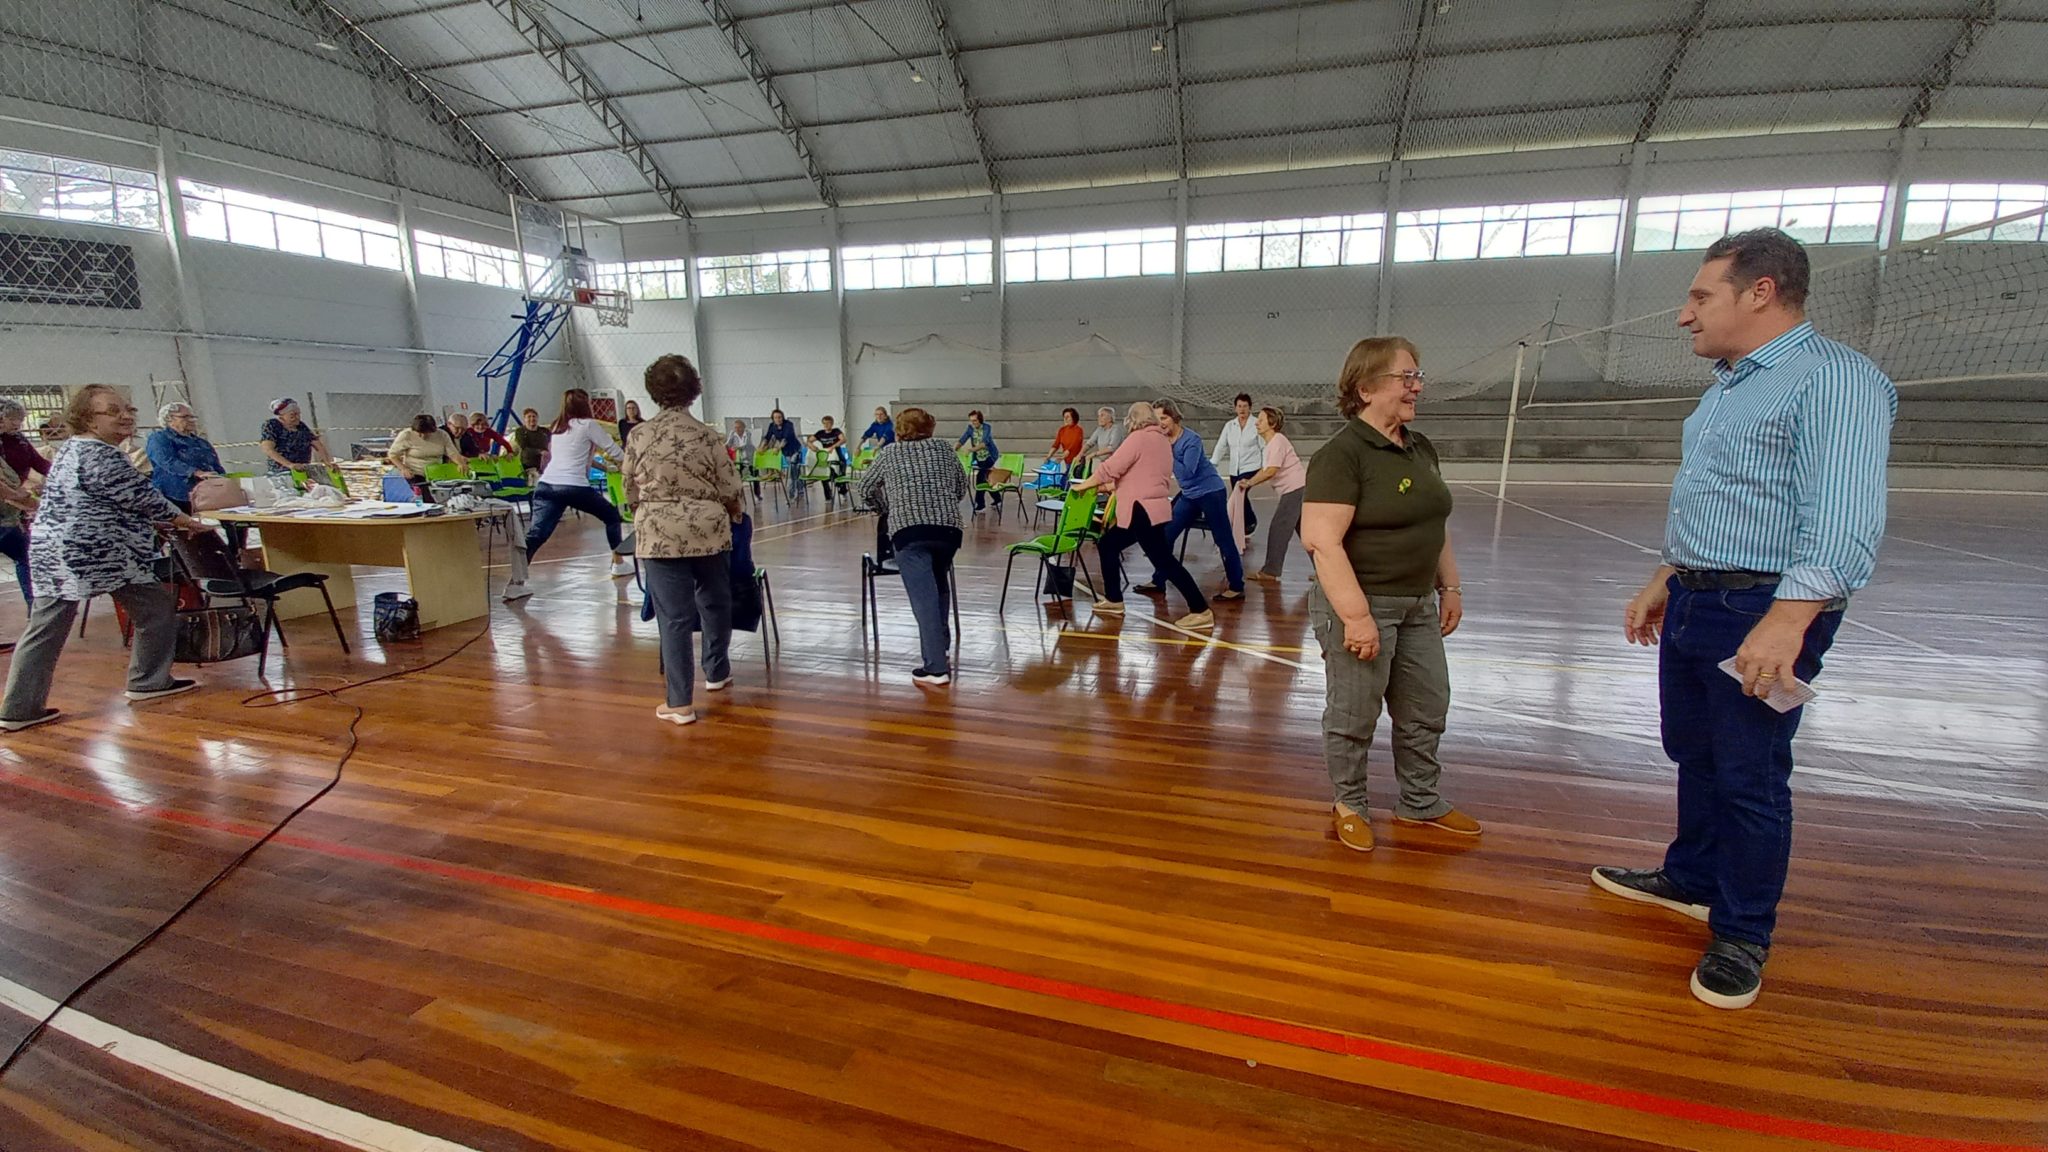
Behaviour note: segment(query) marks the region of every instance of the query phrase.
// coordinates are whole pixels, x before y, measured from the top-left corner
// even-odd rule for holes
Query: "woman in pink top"
[[[1285,415],[1275,408],[1265,406],[1257,416],[1257,431],[1264,443],[1264,466],[1250,478],[1239,481],[1239,486],[1247,492],[1258,485],[1271,483],[1281,499],[1269,532],[1265,563],[1261,570],[1250,574],[1252,579],[1269,584],[1279,584],[1291,539],[1299,534],[1306,479],[1305,465],[1281,431]]]
[[[1171,516],[1172,446],[1151,405],[1142,401],[1132,404],[1126,422],[1130,432],[1121,445],[1086,478],[1073,482],[1072,489],[1084,490],[1100,486],[1114,494],[1115,522],[1098,541],[1103,580],[1102,594],[1093,606],[1099,614],[1123,614],[1121,555],[1131,544],[1137,543],[1155,567],[1158,578],[1178,589],[1188,602],[1190,611],[1174,623],[1185,630],[1213,628],[1213,615],[1198,585],[1174,556],[1163,531]]]

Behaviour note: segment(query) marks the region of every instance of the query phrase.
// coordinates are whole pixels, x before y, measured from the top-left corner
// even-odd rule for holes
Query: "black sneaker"
[[[1669,879],[1661,869],[1631,869],[1603,866],[1592,869],[1591,877],[1596,886],[1610,893],[1631,901],[1656,905],[1703,922],[1708,920],[1710,913],[1709,906],[1689,900]]]
[[[1131,590],[1138,593],[1145,594],[1159,594],[1162,590],[1159,583],[1148,581],[1134,586]]]
[[[1701,958],[1690,979],[1691,992],[1701,1001],[1716,1008],[1735,1010],[1749,1007],[1759,996],[1761,985],[1761,972],[1769,951],[1749,943],[1717,936]]]
[[[0,731],[9,732],[16,732],[58,720],[61,714],[57,708],[45,708],[41,713],[33,717],[22,719],[0,719]]]
[[[950,673],[930,671],[922,666],[912,671],[912,679],[916,684],[930,686],[944,686],[950,684],[951,680]]]
[[[177,695],[199,688],[199,682],[191,679],[173,679],[168,686],[160,689],[148,690],[128,690],[125,694],[127,699],[132,702],[146,702]]]

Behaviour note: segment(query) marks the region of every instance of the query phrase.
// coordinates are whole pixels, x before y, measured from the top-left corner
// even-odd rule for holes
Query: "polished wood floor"
[[[1307,564],[1297,551],[1286,585],[1220,608],[1214,644],[1133,614],[1121,623],[1035,605],[1023,571],[1002,619],[995,609],[1009,524],[977,524],[963,558],[960,679],[945,691],[913,687],[914,629],[899,588],[883,585],[880,653],[863,649],[855,596],[871,521],[811,508],[767,515],[757,557],[774,573],[783,645],[765,667],[757,637],[735,640],[736,685],[687,730],[658,725],[655,633],[605,575],[591,524],[565,524],[533,574],[538,596],[494,611],[485,637],[440,667],[347,696],[368,711],[344,783],[168,934],[79,1002],[81,1013],[205,1061],[453,1144],[480,1149],[1984,1149],[2048,1144],[2048,500],[1900,494],[1877,585],[1857,599],[1802,736],[1796,857],[1763,999],[1743,1014],[1706,1009],[1684,987],[1705,927],[1606,898],[1585,881],[1591,864],[1654,862],[1671,825],[1671,770],[1656,746],[1654,655],[1620,642],[1619,607],[1652,563],[1662,505],[1646,490],[1526,487],[1505,508],[1464,489],[1454,524],[1471,612],[1452,645],[1456,701],[1445,746],[1447,794],[1488,827],[1476,844],[1394,827],[1379,810],[1380,850],[1349,853],[1330,834],[1317,728],[1323,682],[1304,617]],[[0,740],[0,979],[55,998],[124,947],[329,775],[351,714],[334,701],[245,708],[249,693],[289,683],[329,686],[440,656],[477,632],[467,624],[388,650],[365,635],[353,658],[308,621],[266,685],[249,662],[205,669],[206,691],[141,708],[120,703],[121,654],[108,611],[68,653],[57,699],[69,721]],[[49,1034],[0,1081],[0,1148],[319,1149],[345,1147],[132,1066],[116,1051]],[[0,636],[18,629],[19,602],[0,596]],[[11,1045],[27,1018],[0,1010],[0,1044]],[[1198,577],[1219,581],[1215,556],[1197,539]]]

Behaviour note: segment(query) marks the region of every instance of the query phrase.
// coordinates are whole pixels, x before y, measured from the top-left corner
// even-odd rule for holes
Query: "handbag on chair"
[[[177,632],[174,644],[174,658],[177,662],[202,664],[220,662],[257,654],[263,647],[263,621],[257,613],[245,604],[181,610],[176,614]]]

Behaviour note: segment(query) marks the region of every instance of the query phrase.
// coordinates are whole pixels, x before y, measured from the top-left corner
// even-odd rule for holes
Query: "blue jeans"
[[[1183,494],[1174,501],[1172,519],[1164,528],[1166,545],[1171,548],[1180,536],[1194,521],[1198,514],[1202,517],[1222,557],[1229,588],[1242,592],[1244,585],[1242,561],[1230,525],[1228,514],[1228,489],[1221,489],[1204,496],[1191,498]],[[1156,568],[1151,582],[1160,584],[1160,573]]]
[[[16,575],[25,604],[32,608],[34,601],[28,557],[28,539],[26,531],[17,525],[0,528],[0,554],[14,561]]]
[[[949,653],[951,645],[948,612],[953,563],[957,545],[929,539],[913,539],[896,547],[895,556],[919,631],[922,667],[927,672],[950,673]]]
[[[1793,768],[1792,741],[1800,720],[1800,710],[1782,714],[1742,692],[1741,684],[1716,666],[1731,657],[1774,602],[1775,585],[1746,590],[1685,590],[1673,578],[1658,658],[1663,747],[1678,766],[1678,833],[1666,852],[1664,873],[1689,899],[1711,906],[1710,926],[1716,935],[1768,948],[1789,865],[1793,820],[1790,779]],[[1841,623],[1842,611],[1826,611],[1809,626],[1794,672],[1801,679],[1812,683]]]
[[[604,525],[609,548],[616,553],[622,538],[622,520],[617,510],[604,496],[588,486],[562,485],[543,482],[537,485],[531,499],[534,514],[526,542],[527,557],[530,562],[553,533],[566,510],[573,508],[598,518]]]
[[[986,500],[991,493],[981,491],[982,487],[988,484],[995,462],[992,460],[986,463],[976,463],[975,468],[975,481],[974,506],[977,511],[986,509]],[[1003,498],[1001,491],[994,491],[993,494],[995,505],[999,510],[1002,506]]]

